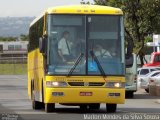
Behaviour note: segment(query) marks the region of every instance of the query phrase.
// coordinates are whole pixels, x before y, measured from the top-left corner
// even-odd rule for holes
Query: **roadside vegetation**
[[[28,41],[29,40],[28,35],[24,35],[22,34],[18,37],[4,37],[0,36],[0,42],[13,41],[21,40],[22,41]]]
[[[27,74],[27,64],[0,64],[0,75],[20,75]]]

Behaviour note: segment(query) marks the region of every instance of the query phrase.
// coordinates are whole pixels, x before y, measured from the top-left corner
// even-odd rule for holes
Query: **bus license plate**
[[[92,92],[80,92],[80,96],[92,96]]]

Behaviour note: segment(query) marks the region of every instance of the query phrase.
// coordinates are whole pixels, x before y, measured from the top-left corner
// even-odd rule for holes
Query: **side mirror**
[[[126,56],[126,67],[132,67],[133,65],[134,59],[133,55],[129,55],[131,56]]]
[[[45,48],[46,44],[45,46],[46,41],[45,38],[40,37],[39,40],[39,47],[40,53],[45,54]]]

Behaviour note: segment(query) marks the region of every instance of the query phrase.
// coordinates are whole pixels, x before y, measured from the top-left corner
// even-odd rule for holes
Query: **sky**
[[[37,16],[43,12],[46,8],[51,7],[65,5],[80,4],[81,0],[0,0],[0,17],[19,17],[28,16],[30,17]],[[83,0],[86,1],[91,1],[89,2],[93,3],[93,0]]]

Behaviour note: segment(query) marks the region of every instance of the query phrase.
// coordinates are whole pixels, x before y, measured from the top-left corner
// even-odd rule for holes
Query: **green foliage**
[[[13,75],[11,74],[18,75],[22,75],[27,73],[27,64],[0,64],[0,75]]]
[[[87,2],[83,0],[81,0],[81,2],[79,3],[84,4],[90,4],[90,2],[88,0]]]
[[[20,37],[21,40],[24,41],[29,41],[29,35],[25,35],[21,34]]]
[[[24,34],[20,35],[20,37],[0,37],[0,41],[4,42],[7,41],[16,41],[20,39],[22,41],[28,41],[29,40],[29,36],[27,35],[22,35]]]
[[[4,41],[2,42],[9,41],[16,41],[17,39],[17,37],[0,37],[0,41]]]
[[[146,36],[145,39],[145,43],[144,41],[145,45],[147,42],[153,42],[152,36]]]

